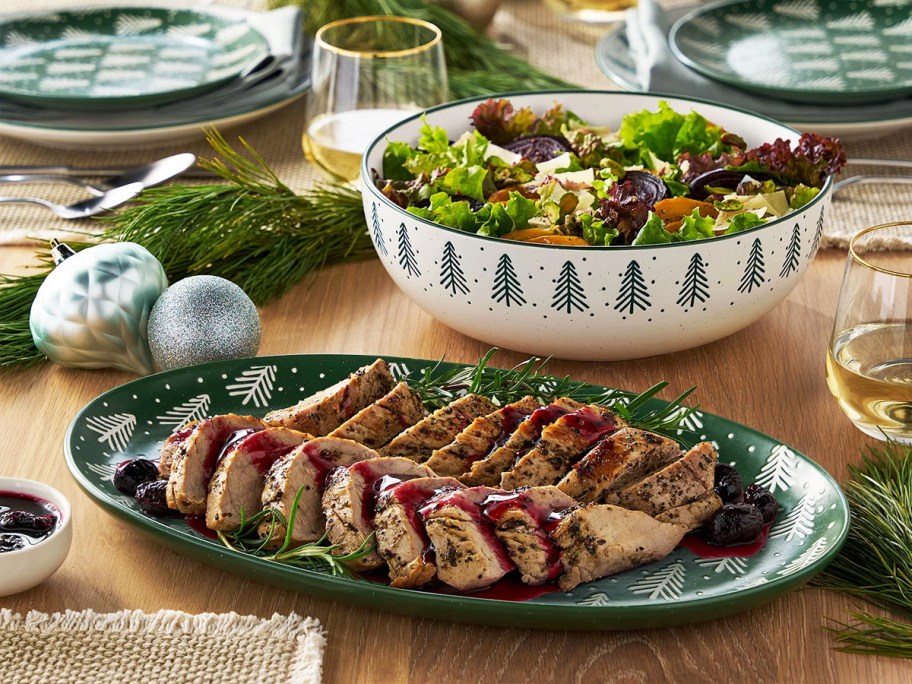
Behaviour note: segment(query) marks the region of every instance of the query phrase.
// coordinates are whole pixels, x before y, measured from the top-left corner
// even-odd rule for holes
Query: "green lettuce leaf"
[[[810,187],[803,184],[799,184],[794,189],[791,197],[789,203],[790,208],[794,210],[800,209],[812,201],[820,192],[820,188]]]
[[[391,180],[411,180],[414,176],[404,166],[405,163],[414,153],[409,144],[404,142],[389,142],[384,152],[382,160],[382,169],[384,178]]]
[[[504,235],[512,231],[528,227],[528,220],[538,214],[538,208],[535,201],[525,198],[520,193],[511,192],[508,201],[504,203],[487,204],[477,212],[477,218],[483,221],[483,224],[477,232],[481,235],[496,237]]]
[[[694,208],[691,215],[683,217],[683,224],[679,230],[678,233],[683,241],[689,241],[710,238],[714,237],[713,227],[715,223],[714,217],[701,217],[699,208]]]
[[[644,245],[661,244],[674,242],[678,242],[682,239],[675,234],[666,231],[662,220],[657,214],[650,212],[649,217],[646,223],[641,229],[631,244],[634,245]]]
[[[762,218],[751,212],[745,212],[733,216],[729,223],[729,225],[724,234],[734,234],[766,223],[766,219]]]
[[[460,194],[484,202],[486,198],[486,182],[490,185],[493,192],[493,185],[488,179],[488,170],[484,167],[476,165],[467,167],[460,166],[452,169],[442,178],[442,186],[451,194]]]
[[[619,234],[618,229],[611,227],[606,227],[604,221],[596,219],[591,213],[583,213],[579,215],[579,220],[582,230],[582,237],[593,246],[608,246]]]

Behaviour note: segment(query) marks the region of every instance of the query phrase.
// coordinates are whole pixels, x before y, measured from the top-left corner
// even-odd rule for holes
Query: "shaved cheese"
[[[538,163],[537,166],[540,176],[544,176],[552,174],[560,169],[565,169],[570,167],[571,163],[571,157],[569,152],[566,152],[554,158]]]
[[[487,159],[494,156],[499,158],[509,165],[513,165],[517,164],[522,160],[522,156],[489,142],[484,158]]]
[[[593,168],[588,168],[578,171],[557,173],[551,176],[562,184],[569,183],[580,183],[590,185],[595,181],[595,172]]]

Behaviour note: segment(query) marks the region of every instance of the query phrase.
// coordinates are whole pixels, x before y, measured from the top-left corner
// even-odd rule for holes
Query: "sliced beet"
[[[648,204],[652,205],[668,196],[668,190],[666,185],[660,178],[653,174],[645,171],[632,170],[625,173],[624,180],[631,182],[639,199]]]
[[[756,180],[765,180],[773,178],[772,174],[761,172],[752,172],[748,173],[723,169],[715,169],[699,175],[691,181],[689,185],[692,199],[705,199],[709,193],[706,186],[730,188],[734,191],[747,175]]]
[[[505,149],[515,153],[537,164],[554,158],[572,150],[568,141],[561,136],[543,135],[536,135],[519,138],[504,145]]]

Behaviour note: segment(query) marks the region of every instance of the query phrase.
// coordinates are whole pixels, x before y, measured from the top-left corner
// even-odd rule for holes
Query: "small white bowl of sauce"
[[[37,481],[11,477],[0,477],[0,597],[13,595],[30,589],[46,580],[61,566],[69,551],[72,539],[71,508],[66,498],[56,489]]]

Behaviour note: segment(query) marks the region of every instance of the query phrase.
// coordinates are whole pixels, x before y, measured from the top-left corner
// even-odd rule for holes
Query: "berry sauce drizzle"
[[[687,549],[700,558],[713,559],[731,557],[752,557],[762,550],[768,539],[771,524],[767,524],[756,541],[751,543],[725,547],[710,545],[705,541],[699,532],[688,534],[680,541],[679,546]]]

